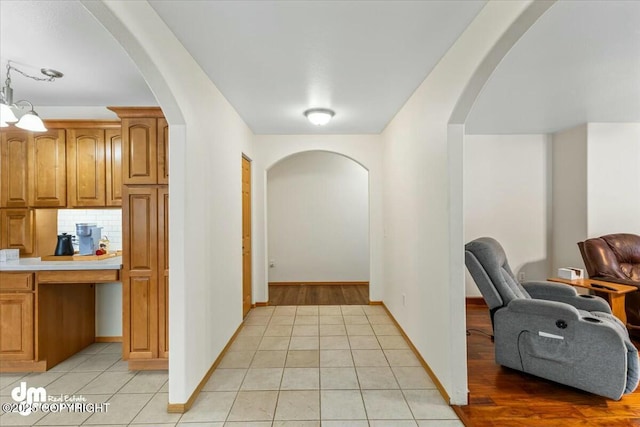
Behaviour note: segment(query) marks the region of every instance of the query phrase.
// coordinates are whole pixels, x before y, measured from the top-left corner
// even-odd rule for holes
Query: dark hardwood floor
[[[544,427],[595,426],[607,427],[640,426],[640,390],[625,396],[618,402],[598,396],[496,365],[494,359],[494,347],[489,337],[472,330],[467,339],[468,347],[468,363],[469,405],[456,407],[456,411],[467,427],[472,426]],[[487,307],[469,305],[467,309],[467,328],[492,332]],[[640,346],[639,342],[634,342],[636,348]]]
[[[368,285],[269,285],[269,305],[365,305],[369,304],[369,294]]]

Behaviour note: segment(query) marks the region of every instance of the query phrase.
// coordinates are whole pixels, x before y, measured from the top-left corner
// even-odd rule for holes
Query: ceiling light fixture
[[[313,108],[305,111],[304,114],[311,123],[318,126],[324,125],[328,123],[335,114],[333,110],[322,108]]]
[[[51,82],[58,78],[63,77],[63,73],[56,70],[42,68],[41,72],[46,78],[31,76],[11,65],[11,61],[7,61],[7,70],[5,84],[0,94],[0,127],[6,127],[15,122],[15,126],[30,131],[39,132],[43,132],[47,130],[39,116],[35,111],[32,103],[26,100],[13,101],[13,90],[11,87],[11,79],[10,72],[13,70],[27,77],[37,81],[46,81]],[[29,109],[18,119],[15,113],[27,108]]]

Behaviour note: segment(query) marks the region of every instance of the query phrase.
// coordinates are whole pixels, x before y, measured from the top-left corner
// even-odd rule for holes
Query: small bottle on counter
[[[109,245],[110,243],[107,236],[103,236],[101,240],[99,242],[99,248],[103,250],[108,254],[109,252]]]

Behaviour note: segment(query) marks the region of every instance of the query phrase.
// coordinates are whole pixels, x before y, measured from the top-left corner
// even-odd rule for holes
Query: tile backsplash
[[[95,223],[98,227],[103,227],[102,232],[102,236],[107,236],[110,243],[109,251],[122,250],[122,209],[60,209],[58,212],[58,234],[67,233],[76,236],[76,223]]]

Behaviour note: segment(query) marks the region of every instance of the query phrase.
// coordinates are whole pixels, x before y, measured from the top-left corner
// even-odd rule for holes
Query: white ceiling
[[[152,5],[256,134],[330,133],[376,133],[380,132],[486,2],[474,1],[151,1]],[[589,121],[594,122],[640,121],[640,1],[562,1],[552,7],[516,45],[499,66],[478,99],[467,122],[468,133],[538,133],[554,131]],[[4,83],[6,61],[10,59],[26,71],[35,75],[42,66],[64,71],[65,77],[53,83],[35,82],[13,73],[12,85],[17,99],[30,99],[43,116],[61,118],[60,111],[70,118],[80,109],[90,115],[105,105],[156,105],[155,98],[122,48],[77,1],[0,0],[0,74]],[[337,115],[328,127],[320,128],[308,124],[302,116],[303,109],[316,106],[333,108]]]

